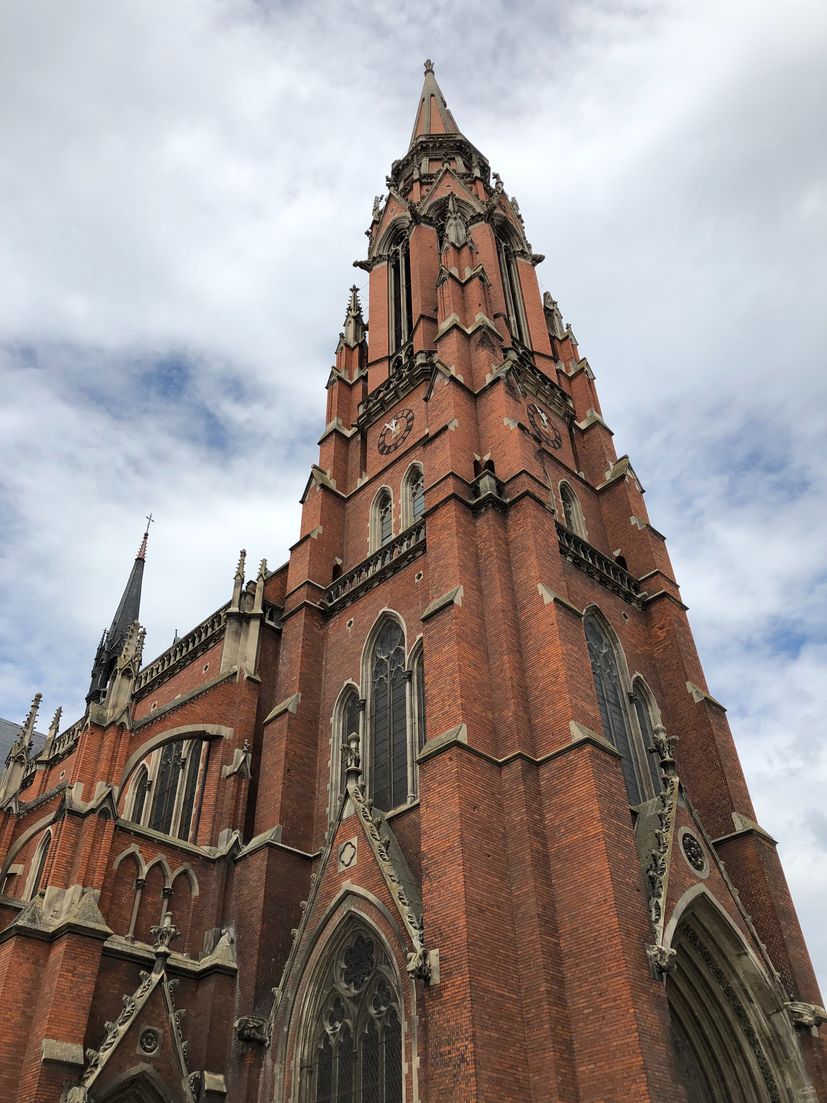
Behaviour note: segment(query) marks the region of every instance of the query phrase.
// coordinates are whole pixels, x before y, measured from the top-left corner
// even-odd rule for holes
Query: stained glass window
[[[642,689],[639,685],[635,685],[633,692],[633,701],[643,741],[646,758],[655,793],[660,793],[663,787],[663,781],[659,765],[658,757],[654,752],[654,734],[649,704]]]
[[[631,740],[615,652],[607,635],[599,620],[594,616],[587,616],[584,624],[596,692],[605,736],[621,754],[621,765],[629,801],[633,805],[639,804],[642,798],[632,753]]]
[[[189,839],[201,759],[202,742],[195,741],[192,745],[188,755],[186,770],[186,777],[178,831],[177,836],[185,840]]]
[[[149,790],[149,782],[148,771],[146,767],[141,767],[137,781],[135,785],[131,819],[137,823],[141,822],[145,806],[147,794]]]
[[[366,933],[357,931],[341,950],[323,980],[333,993],[321,1005],[321,1017],[312,1051],[312,1066],[308,1071],[312,1088],[310,1098],[316,1103],[402,1103],[402,1033],[398,1000],[391,976],[389,959],[377,942]]]
[[[375,805],[382,810],[389,810],[404,802],[407,797],[407,726],[404,640],[402,629],[397,622],[388,620],[382,629],[374,647],[372,667],[371,736],[371,790]]]
[[[150,827],[160,832],[169,833],[171,826],[180,774],[181,743],[168,743],[163,747],[155,788]]]

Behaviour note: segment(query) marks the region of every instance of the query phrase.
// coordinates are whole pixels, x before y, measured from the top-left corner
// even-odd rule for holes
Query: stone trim
[[[263,721],[264,726],[285,713],[296,714],[301,700],[301,692],[296,692],[276,705]]]
[[[450,729],[431,739],[427,740],[424,746],[417,756],[417,762],[420,763],[437,754],[458,744],[468,746],[467,725],[463,723]]]
[[[674,603],[680,609],[685,612],[690,608],[673,594],[664,589],[662,589],[652,594],[645,593],[641,595],[644,608],[657,600],[666,599]]]
[[[503,757],[499,758],[468,743],[466,725],[462,724],[426,742],[425,746],[418,755],[417,762],[421,763],[445,751],[458,747],[500,769],[518,760],[539,767],[584,745],[590,745],[616,758],[620,757],[619,752],[602,737],[575,721],[570,721],[572,736],[571,742],[542,756],[534,756],[522,751],[515,751]]]
[[[582,620],[584,613],[568,600],[546,586],[542,583],[538,583],[536,586],[545,606],[552,603],[557,604],[566,609],[574,615]]]
[[[690,681],[686,681],[686,687],[688,692],[696,703],[704,701],[725,713],[727,710],[725,706],[715,698],[705,691]]]
[[[597,413],[594,409],[590,409],[587,413],[586,418],[579,422],[575,421],[574,426],[584,432],[596,425],[602,426],[609,434],[613,436],[613,432],[604,421],[601,415]]]
[[[56,1040],[48,1037],[44,1037],[41,1046],[41,1061],[44,1063],[48,1062],[83,1067],[85,1059],[83,1045],[75,1044]]]
[[[451,605],[462,606],[462,600],[464,591],[462,585],[458,585],[434,600],[429,604],[421,615],[420,619],[423,623],[443,609]]]

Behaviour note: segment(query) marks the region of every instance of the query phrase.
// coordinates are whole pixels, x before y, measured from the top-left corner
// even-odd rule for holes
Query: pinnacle
[[[410,143],[411,148],[418,138],[430,135],[455,134],[461,133],[436,80],[433,63],[429,58],[424,64],[424,81],[416,115]]]

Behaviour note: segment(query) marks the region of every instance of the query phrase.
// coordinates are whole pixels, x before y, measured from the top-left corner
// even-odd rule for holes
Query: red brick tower
[[[302,531],[286,565],[246,581],[243,552],[228,603],[143,669],[134,575],[97,658],[86,716],[33,753],[34,706],[1,781],[0,1099],[79,1103],[500,1101],[778,1103],[825,1098],[820,997],[773,841],[757,824],[722,706],[708,693],[662,536],[649,524],[640,484],[627,457],[617,458],[589,368],[551,296],[541,296],[521,214],[483,155],[460,132],[428,64],[409,149],[392,167],[386,201],[375,200],[365,269],[370,275],[370,339],[354,287],[329,380],[326,425],[303,499]]]

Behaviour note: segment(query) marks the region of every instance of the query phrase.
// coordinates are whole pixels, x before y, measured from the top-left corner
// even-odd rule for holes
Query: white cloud
[[[145,512],[156,512],[143,604],[151,655],[226,599],[239,545],[279,563],[298,532],[298,501],[324,415],[324,385],[353,276],[373,198],[408,141],[423,57],[435,53],[440,81],[460,124],[518,195],[531,240],[547,257],[540,277],[558,298],[597,374],[605,414],[647,488],[653,524],[667,533],[713,693],[726,700],[761,821],[781,840],[785,864],[822,977],[827,973],[821,918],[827,875],[823,798],[827,767],[819,743],[825,681],[825,331],[827,151],[819,139],[827,93],[827,10],[815,0],[778,5],[734,0],[568,4],[520,3],[436,3],[426,21],[414,5],[149,2],[55,4],[35,0],[0,11],[0,275],[1,407],[0,713],[22,718],[34,689],[44,689],[46,704],[79,708],[95,643],[124,583]],[[152,372],[160,359],[181,369],[172,395]]]

